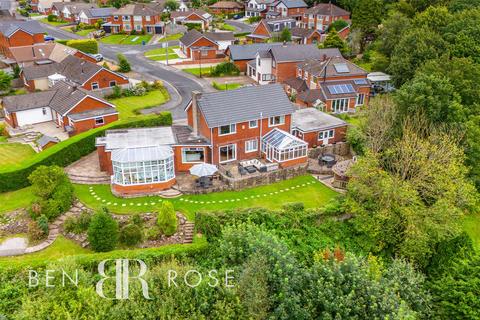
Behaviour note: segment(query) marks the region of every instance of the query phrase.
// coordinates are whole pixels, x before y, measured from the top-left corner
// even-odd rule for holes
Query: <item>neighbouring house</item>
[[[245,11],[245,5],[242,3],[234,1],[219,1],[209,6],[211,13],[216,14],[231,14],[240,13]]]
[[[200,24],[202,30],[207,30],[211,24],[213,20],[213,16],[203,10],[199,9],[184,11],[180,11],[170,12],[170,18],[172,23],[179,24]]]
[[[3,20],[0,23],[0,54],[7,58],[12,58],[11,50],[9,49],[16,47],[29,46],[45,42],[44,37],[45,30],[42,27],[37,21]]]
[[[344,121],[336,117],[320,111],[315,108],[303,108],[305,109],[296,110],[292,116],[292,134],[308,143],[310,149],[322,145],[328,145],[346,141],[346,135],[348,124]]]
[[[192,135],[192,129],[187,126],[174,126],[170,127],[140,128],[131,129],[107,130],[104,137],[96,138],[96,144],[100,167],[101,171],[106,172],[112,176],[111,188],[113,193],[122,196],[141,194],[152,194],[171,187],[176,183],[176,173],[186,171],[195,164],[205,162],[210,163],[209,143],[204,138]]]
[[[90,8],[82,9],[79,14],[79,22],[84,24],[93,25],[97,23],[97,21],[101,20],[103,22],[107,22],[108,19],[112,14],[115,9],[116,8],[110,7],[103,7],[101,8]]]
[[[231,45],[225,50],[225,55],[229,57],[230,62],[234,63],[241,72],[246,73],[247,71],[247,63],[252,60],[256,58],[256,54],[260,51],[268,51],[271,47],[283,45],[282,43],[253,43],[255,44],[237,45]]]
[[[266,13],[268,10],[269,6],[276,2],[276,0],[249,0],[246,2],[245,9],[245,15],[247,18],[250,17],[261,17],[265,18],[266,17]]]
[[[47,90],[53,86],[57,81],[67,80],[86,90],[108,92],[115,86],[125,87],[129,87],[129,79],[123,75],[107,69],[102,66],[87,61],[72,55],[67,55],[60,63],[55,62],[47,63],[25,67],[21,72],[20,76],[23,80],[26,88],[30,91],[41,90]]]
[[[35,142],[42,151],[60,142],[60,141],[57,137],[53,137],[45,135],[43,135]]]
[[[257,52],[255,59],[247,63],[247,75],[260,84],[273,83],[271,82],[283,83],[286,79],[294,78],[297,74],[297,65],[302,62],[315,59],[323,59],[336,56],[341,56],[340,51],[336,48],[318,49],[317,45],[311,44],[303,45],[285,44],[280,46],[274,46],[265,51],[261,50]]]
[[[106,33],[112,33],[112,34],[125,32],[126,33],[136,32],[137,33],[141,32],[149,34],[164,34],[164,22],[162,22],[161,17],[165,5],[161,3],[136,3],[134,4],[128,4],[118,10],[114,10],[109,18],[107,23],[103,24],[102,27]]]
[[[3,105],[5,112],[5,120],[11,128],[15,128],[45,122],[52,121],[71,135],[77,134],[112,122],[118,120],[118,113],[115,106],[104,100],[95,93],[86,90],[72,83],[64,81],[58,81],[50,90],[13,96],[8,96],[3,98]]]
[[[282,31],[286,28],[291,29],[296,26],[296,22],[295,18],[283,17],[272,19],[262,19],[256,26],[251,33],[245,37],[255,43],[266,42],[273,38],[278,38]]]
[[[80,19],[79,16],[82,10],[87,9],[93,8],[97,8],[97,5],[89,3],[79,2],[53,2],[51,9],[51,14],[57,16],[59,20],[62,20],[70,22],[79,22]]]
[[[37,3],[37,10],[39,13],[47,15],[51,13],[52,11],[52,6],[55,1],[53,0],[35,0]],[[62,2],[65,2],[67,3],[72,1],[69,0],[66,0]]]
[[[347,60],[340,55],[330,57],[324,57],[320,59],[312,60],[307,60],[301,63],[298,63],[295,76],[284,81],[285,89],[288,94],[296,99],[297,104],[305,107],[309,107],[313,106],[329,112],[338,113],[355,112],[358,107],[368,104],[371,85],[367,78],[367,72],[353,63]]]
[[[265,15],[266,18],[291,17],[298,21],[301,21],[304,13],[308,6],[303,0],[277,0],[268,6],[268,10]]]
[[[70,47],[54,42],[48,42],[46,43],[40,43],[33,45],[10,48],[12,59],[21,67],[25,67],[35,65],[47,64],[55,62],[60,62],[69,55],[73,55],[77,57],[96,64],[96,60],[92,56]]]
[[[350,12],[347,11],[331,3],[320,3],[315,6],[306,10],[304,13],[302,21],[304,28],[310,29],[314,29],[318,30],[322,32],[326,32],[329,26],[335,21],[340,19],[344,20],[348,22],[350,18]],[[340,32],[340,30],[336,30],[343,35],[344,32]]]
[[[180,44],[180,48],[185,55],[193,60],[208,59],[213,59],[223,55],[223,53],[228,46],[234,43],[235,39],[232,32],[209,32],[201,33],[194,28],[183,35],[179,40]]]
[[[235,90],[207,93],[193,92],[191,101],[186,106],[188,125],[193,129],[193,134],[205,138],[209,143],[209,158],[212,163],[217,165],[237,161],[252,159],[264,158],[269,162],[276,162],[282,168],[307,162],[307,143],[291,134],[291,118],[295,108],[279,84],[271,84],[273,85],[245,87]]]
[[[323,42],[326,37],[326,34],[322,34],[319,30],[313,29],[307,29],[299,27],[295,27],[290,30],[291,31],[292,41],[299,44],[318,44],[322,42]]]

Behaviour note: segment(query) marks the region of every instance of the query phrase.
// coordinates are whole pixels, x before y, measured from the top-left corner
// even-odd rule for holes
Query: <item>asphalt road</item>
[[[194,90],[202,91],[209,90],[208,86],[196,80],[184,73],[171,67],[165,66],[147,59],[143,55],[144,52],[155,47],[160,47],[157,45],[135,46],[121,45],[109,45],[100,43],[100,52],[106,59],[115,60],[118,53],[122,53],[126,56],[130,63],[133,71],[140,74],[150,80],[154,80],[158,79],[164,81],[171,97],[170,101],[158,108],[149,109],[148,113],[163,110],[170,110],[175,121],[187,118],[184,109],[191,97],[191,92]],[[83,37],[48,25],[44,25],[49,35],[59,39],[82,39]],[[176,45],[178,41],[173,41],[168,45]]]
[[[237,20],[225,20],[228,24],[233,26],[237,29],[236,33],[241,33],[252,32],[253,30],[252,26],[241,21]]]

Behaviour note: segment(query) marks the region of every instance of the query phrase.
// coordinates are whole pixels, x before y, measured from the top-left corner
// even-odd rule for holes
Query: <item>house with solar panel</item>
[[[336,56],[320,60],[307,60],[297,65],[296,76],[284,81],[284,86],[287,93],[294,98],[297,104],[304,107],[316,107],[327,112],[340,113],[354,112],[360,106],[368,104],[371,85],[367,78],[368,72],[344,58],[340,56]]]

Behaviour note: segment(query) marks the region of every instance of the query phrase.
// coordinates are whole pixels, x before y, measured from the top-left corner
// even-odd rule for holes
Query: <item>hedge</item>
[[[23,161],[20,168],[12,171],[4,170],[0,171],[0,193],[20,189],[29,186],[28,176],[40,165],[56,165],[64,167],[95,151],[95,139],[103,134],[108,129],[116,129],[138,127],[167,126],[172,124],[172,117],[170,112],[163,112],[157,116],[141,118],[136,119],[122,120],[82,133],[59,143],[38,154]]]
[[[81,39],[77,40],[68,40],[66,43],[67,46],[77,49],[85,53],[90,54],[97,54],[98,52],[98,43],[96,40],[92,39]]]

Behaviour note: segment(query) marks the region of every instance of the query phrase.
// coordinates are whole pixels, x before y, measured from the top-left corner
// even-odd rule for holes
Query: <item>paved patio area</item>
[[[26,125],[19,128],[7,128],[11,136],[15,136],[20,135],[31,133],[35,133],[35,132],[53,137],[57,137],[61,141],[65,140],[69,138],[68,134],[61,128],[56,126],[56,124],[52,121],[45,122],[31,125]]]
[[[73,183],[84,184],[110,184],[110,177],[107,173],[100,171],[99,161],[97,152],[95,151],[77,161],[65,168],[65,171]]]

